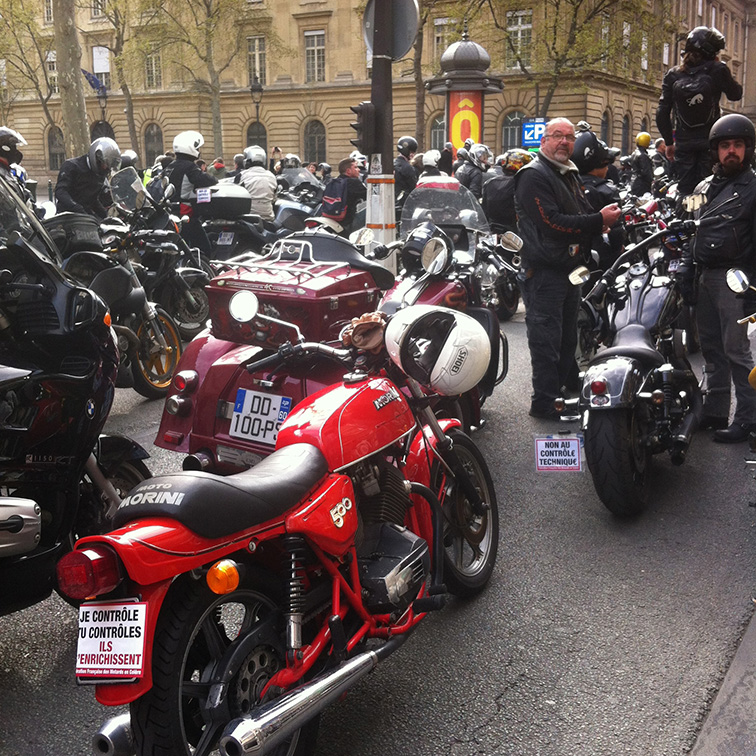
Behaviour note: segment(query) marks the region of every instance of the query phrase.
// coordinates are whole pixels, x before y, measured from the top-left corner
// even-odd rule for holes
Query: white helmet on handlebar
[[[482,325],[470,316],[452,309],[428,305],[413,305],[398,311],[390,320],[385,330],[385,344],[392,361],[405,373],[441,395],[449,396],[461,394],[471,389],[480,382],[485,375],[489,365],[491,353],[490,341]]]

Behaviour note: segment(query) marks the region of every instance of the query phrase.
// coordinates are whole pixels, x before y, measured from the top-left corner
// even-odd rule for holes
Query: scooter
[[[438,421],[427,403],[428,391],[462,392],[479,381],[487,363],[480,358],[488,338],[475,320],[447,308],[409,307],[385,323],[377,312],[361,319],[343,335],[346,349],[315,342],[285,343],[274,354],[246,366],[253,373],[318,356],[342,366],[344,379],[307,398],[288,413],[282,402],[266,411],[279,426],[275,451],[252,470],[225,478],[193,471],[163,476],[135,488],[118,509],[114,532],[84,539],[58,565],[59,588],[72,600],[88,599],[80,608],[76,672],[80,682],[95,683],[99,703],[130,706],[129,713],[107,723],[95,738],[96,752],[207,756],[219,749],[222,755],[304,753],[312,748],[320,714],[402,644],[428,613],[443,607],[446,593],[469,598],[485,589],[496,561],[499,522],[495,492],[486,461],[455,419]],[[228,302],[235,322],[267,326],[254,293],[240,290]]]
[[[99,297],[61,272],[59,255],[52,239],[4,180],[0,178],[0,203],[5,221],[0,236],[0,455],[0,616],[22,609],[48,597],[55,586],[55,564],[73,545],[77,538],[108,531],[119,503],[133,486],[151,476],[143,461],[149,456],[140,446],[124,436],[101,435],[114,398],[119,355],[107,308]]]

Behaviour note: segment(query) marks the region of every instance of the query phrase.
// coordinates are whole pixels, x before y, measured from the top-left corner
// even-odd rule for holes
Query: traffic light
[[[375,105],[369,101],[364,101],[355,106],[350,106],[350,110],[356,114],[357,120],[349,124],[357,133],[356,138],[349,140],[358,150],[369,158],[371,154],[375,152]]]

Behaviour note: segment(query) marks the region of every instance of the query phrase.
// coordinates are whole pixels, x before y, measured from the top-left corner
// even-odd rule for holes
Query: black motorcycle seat
[[[619,330],[615,336],[613,346],[598,352],[590,364],[602,361],[608,357],[616,356],[637,359],[643,364],[658,367],[664,363],[664,358],[656,348],[647,329],[638,324],[630,324]]]
[[[174,473],[148,479],[137,485],[121,503],[114,518],[114,527],[118,528],[137,518],[167,517],[178,521],[195,533],[206,538],[220,538],[282,516],[304,498],[307,494],[328,472],[327,460],[319,449],[309,444],[301,443],[281,448],[249,470],[225,477],[197,471]]]

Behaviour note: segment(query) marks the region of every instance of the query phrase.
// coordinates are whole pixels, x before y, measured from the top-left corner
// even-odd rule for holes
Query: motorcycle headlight
[[[482,288],[492,288],[495,284],[499,277],[499,271],[494,265],[489,263],[482,266],[479,273]]]

